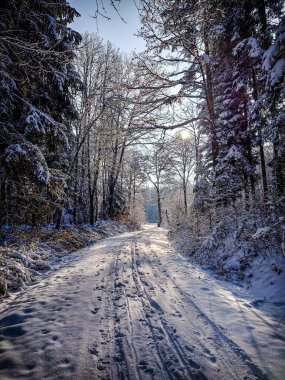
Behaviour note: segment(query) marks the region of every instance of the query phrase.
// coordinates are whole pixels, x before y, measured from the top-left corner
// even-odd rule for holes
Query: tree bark
[[[161,201],[160,192],[159,188],[155,189],[157,190],[157,199],[158,215],[158,219],[157,226],[160,227],[162,223],[162,216]]]

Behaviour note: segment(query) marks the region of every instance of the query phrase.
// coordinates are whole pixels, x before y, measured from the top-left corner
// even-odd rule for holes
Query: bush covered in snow
[[[178,224],[173,225],[170,234],[172,239],[182,252],[195,262],[212,269],[222,277],[227,280],[250,283],[255,275],[256,270],[262,265],[267,271],[273,271],[279,274],[285,269],[285,259],[282,249],[282,231],[284,220],[280,219],[280,223],[270,224],[270,218],[266,216],[259,211],[253,212],[239,212],[235,209],[226,208],[222,212],[219,209],[219,214],[211,217],[219,219],[212,229],[209,222],[209,215],[199,216],[192,215],[182,221]]]

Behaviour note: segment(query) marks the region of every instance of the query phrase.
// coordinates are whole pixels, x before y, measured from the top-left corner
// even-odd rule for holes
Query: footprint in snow
[[[204,351],[205,355],[212,363],[216,363],[217,362],[217,358],[212,354],[210,350],[206,349]]]
[[[137,366],[146,373],[153,374],[154,372],[153,368],[150,367],[148,363],[149,362],[147,362],[143,360],[141,360],[138,364]]]
[[[97,356],[99,352],[98,353],[97,347],[94,343],[93,347],[88,349],[89,353],[92,355]]]
[[[188,345],[185,345],[185,349],[190,352],[194,352],[194,349]]]
[[[155,300],[151,299],[150,301],[150,305],[159,312],[163,314],[164,314],[164,312],[162,308]]]
[[[26,332],[21,326],[12,326],[14,327],[10,327],[4,328],[1,332],[0,330],[0,334],[6,337],[15,338],[19,337],[27,333]]]
[[[23,323],[27,317],[24,317],[17,314],[12,314],[9,316],[5,317],[0,320],[0,327],[6,327],[14,325],[17,325]]]
[[[42,329],[41,332],[41,334],[45,335],[49,333],[51,331],[47,329]]]

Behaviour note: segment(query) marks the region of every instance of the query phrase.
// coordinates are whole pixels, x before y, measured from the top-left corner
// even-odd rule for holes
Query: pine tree
[[[1,223],[34,223],[43,222],[56,210],[59,215],[64,205],[69,149],[68,138],[71,133],[70,121],[76,116],[71,97],[71,89],[79,84],[79,79],[72,64],[74,49],[80,42],[80,35],[67,26],[78,13],[65,0],[55,1],[28,0],[22,1],[1,1],[0,16],[1,35],[0,40],[0,54],[1,58],[0,75],[1,82],[0,93],[0,112],[1,128],[0,145]]]
[[[262,68],[266,76],[266,81],[265,90],[262,96],[263,109],[269,121],[265,130],[264,133],[271,141],[273,145],[273,157],[272,164],[274,171],[276,190],[278,196],[285,196],[285,134],[284,130],[285,114],[284,110],[285,88],[285,16],[280,21],[275,33],[275,38],[272,45],[267,50],[264,55],[263,64]]]

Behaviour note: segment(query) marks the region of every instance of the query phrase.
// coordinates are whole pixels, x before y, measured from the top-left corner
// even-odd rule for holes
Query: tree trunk
[[[183,182],[183,190],[184,206],[184,212],[186,216],[188,211],[187,195],[187,185],[184,179]]]
[[[206,76],[204,79],[205,83],[206,101],[209,115],[210,119],[211,140],[212,160],[213,168],[215,169],[219,152],[219,148],[217,140],[216,131],[215,120],[216,122],[215,107],[214,99],[213,82],[212,73],[210,65],[206,61],[205,66],[205,70]],[[209,38],[205,28],[204,36],[203,36],[205,47],[205,54],[211,56],[209,44]],[[207,11],[205,7],[204,12],[204,22],[208,19],[207,15]]]
[[[260,127],[258,127],[259,150],[262,179],[264,200],[266,200],[268,196],[268,188],[267,175],[264,150],[263,144]],[[252,71],[252,76],[253,94],[253,98],[256,102],[258,98],[258,89],[256,77],[254,69]]]
[[[264,200],[267,200],[268,196],[268,187],[267,176],[265,159],[264,148],[262,143],[260,143],[259,148],[260,160],[262,177],[263,189]]]
[[[95,220],[95,214],[94,197],[94,192],[91,192],[89,197],[90,207],[89,214],[90,212],[89,219],[90,225],[92,225],[93,227]]]
[[[245,145],[246,143],[247,158],[251,166],[254,167],[253,157],[252,152],[252,142],[250,137],[248,133],[246,140]],[[254,175],[250,174],[249,176],[251,189],[252,201],[253,201],[255,194],[255,180]],[[247,100],[245,100],[244,103],[244,107],[245,119],[247,124],[247,131],[248,129],[248,117]]]
[[[61,226],[62,210],[62,209],[58,210],[57,211],[56,224],[56,228],[59,232]]]
[[[278,145],[279,144],[275,143],[273,148],[274,150],[274,167],[276,187],[277,195],[279,196],[283,196],[285,191],[285,187],[284,170],[284,159],[281,158],[278,154]]]
[[[157,191],[157,199],[158,215],[158,219],[157,226],[160,227],[162,223],[162,214],[161,203],[160,192],[158,188]]]
[[[115,214],[114,205],[114,199],[115,187],[113,183],[109,186],[108,207],[107,210],[108,217],[112,218],[110,219],[114,218]]]

